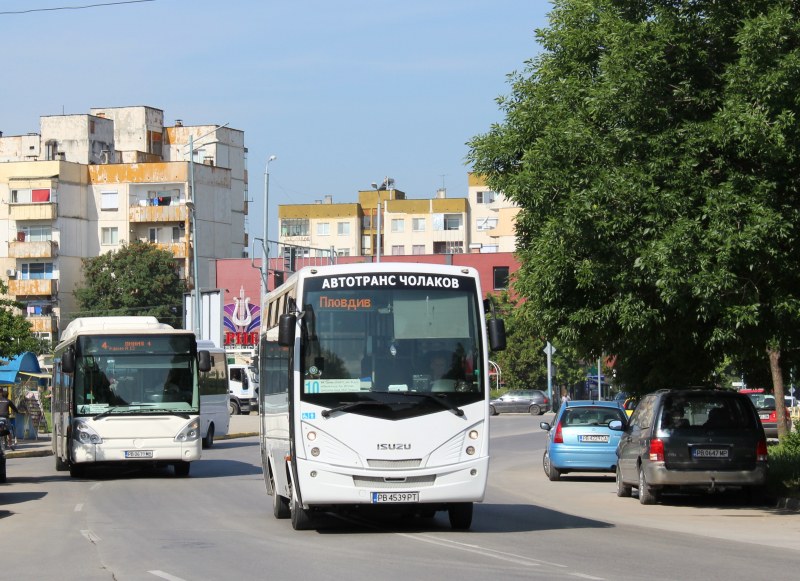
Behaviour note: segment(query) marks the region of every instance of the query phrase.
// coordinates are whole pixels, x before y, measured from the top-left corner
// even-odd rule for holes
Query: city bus
[[[489,465],[489,351],[506,348],[503,319],[486,318],[478,273],[475,269],[432,264],[372,263],[305,267],[263,298],[259,351],[260,391],[260,433],[263,474],[276,519],[289,518],[294,529],[311,528],[317,511],[355,511],[365,507],[427,517],[446,510],[452,529],[468,529],[472,524],[473,504],[484,499]],[[433,372],[432,360],[445,358],[447,369]]]
[[[223,436],[228,434],[230,422],[229,403],[229,371],[227,357],[225,350],[215,345],[213,341],[203,340],[197,340],[198,349],[208,351],[210,356],[210,371],[200,373],[198,386],[200,398],[200,429],[202,448],[209,448],[213,446],[215,436]]]
[[[199,423],[200,401],[198,389],[198,373],[210,371],[209,351],[198,350],[195,336],[191,331],[177,330],[153,317],[90,317],[76,319],[67,326],[53,355],[53,451],[57,470],[69,470],[71,477],[82,477],[88,465],[131,463],[173,467],[176,476],[189,476],[191,462],[200,458],[201,446]]]

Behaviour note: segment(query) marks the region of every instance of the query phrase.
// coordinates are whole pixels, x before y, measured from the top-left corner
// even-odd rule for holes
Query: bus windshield
[[[441,411],[441,404],[424,397],[392,397],[392,395],[430,394],[458,406],[484,398],[481,362],[480,314],[475,283],[469,278],[454,277],[459,281],[445,288],[405,286],[324,288],[324,279],[308,279],[302,303],[304,335],[301,370],[304,380],[300,398],[322,405],[331,406],[371,401],[395,406],[428,407],[432,411]],[[379,413],[380,406],[366,404],[346,409],[365,414]]]
[[[167,346],[173,348],[176,342],[186,341],[186,346],[169,353],[159,353],[157,348],[111,350],[107,342],[101,344],[94,338],[85,338],[78,355],[74,379],[74,406],[77,415],[104,415],[162,413],[199,413],[199,403],[197,385],[194,379],[196,359],[191,350],[190,339],[172,337]]]

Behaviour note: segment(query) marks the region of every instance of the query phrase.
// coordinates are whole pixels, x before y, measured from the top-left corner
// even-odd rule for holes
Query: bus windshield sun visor
[[[389,407],[390,404],[376,401],[362,401],[358,402],[342,402],[342,404],[338,406],[321,412],[322,417],[327,418],[336,412],[345,412],[360,406],[366,406]]]

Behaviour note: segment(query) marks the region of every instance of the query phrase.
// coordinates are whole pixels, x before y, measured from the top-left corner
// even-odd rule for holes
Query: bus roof
[[[150,316],[111,316],[107,317],[88,317],[78,318],[69,323],[61,336],[61,342],[67,341],[80,334],[109,333],[139,331],[175,331],[173,327],[164,323],[160,323],[156,317]]]

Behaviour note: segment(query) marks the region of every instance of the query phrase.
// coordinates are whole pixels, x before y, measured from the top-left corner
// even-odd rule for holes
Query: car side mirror
[[[622,421],[620,420],[612,420],[608,425],[608,429],[619,431],[623,431],[624,429],[624,425]]]
[[[551,427],[551,425],[547,422],[540,422],[539,426],[540,426],[541,429],[546,431],[550,431]]]

